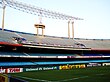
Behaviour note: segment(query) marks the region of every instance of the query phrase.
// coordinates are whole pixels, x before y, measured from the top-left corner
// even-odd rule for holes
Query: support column
[[[41,24],[37,24],[33,25],[37,28],[37,37],[39,35],[38,30],[40,27],[42,30],[42,36],[44,36],[44,33],[45,25]]]
[[[5,14],[5,5],[3,8],[3,12],[2,23],[2,31],[4,31],[4,26]]]
[[[44,36],[44,28],[42,28],[42,36]]]
[[[37,27],[37,35],[37,37],[39,33],[38,32],[39,32]]]
[[[70,22],[69,20],[68,23],[68,37],[70,40],[70,24],[69,26]]]
[[[72,37],[74,40],[74,21],[72,21]]]

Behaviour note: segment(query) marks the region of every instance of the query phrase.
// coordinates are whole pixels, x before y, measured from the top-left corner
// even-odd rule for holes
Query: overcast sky
[[[85,19],[83,20],[79,20],[75,21],[75,38],[84,38],[101,39],[110,39],[110,0],[18,0],[18,1],[29,4],[33,5],[50,10],[63,13],[66,14],[81,18]],[[39,17],[35,15],[25,13],[25,12],[20,11],[13,9],[9,7],[6,7],[5,20],[5,28],[8,29],[14,30],[31,33],[36,33],[36,30],[34,26],[35,23],[39,23]],[[44,25],[45,23],[46,28],[45,29],[45,35],[55,36],[66,37],[68,36],[68,21],[55,19],[51,19],[42,17],[42,21]],[[2,21],[2,8],[0,8],[0,28],[2,25],[1,26]],[[41,33],[41,30],[40,31]]]

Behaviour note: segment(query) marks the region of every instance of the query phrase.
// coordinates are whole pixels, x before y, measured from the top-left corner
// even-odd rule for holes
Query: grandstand
[[[62,58],[67,58],[66,56],[75,58],[79,58],[83,56],[87,56],[104,57],[110,56],[109,50],[110,52],[110,45],[109,47],[110,40],[98,39],[82,39],[78,38],[72,39],[71,38],[69,39],[65,37],[45,36],[47,35],[43,36],[39,35],[40,36],[36,36],[36,34],[33,34],[21,32],[15,31],[4,29],[4,31],[3,32],[1,28],[0,31],[0,46],[1,44],[0,51],[1,49],[0,56],[3,57],[23,57],[40,58],[38,57],[45,58],[59,58],[64,57]]]
[[[35,35],[37,34],[33,34],[21,32],[14,31],[5,29],[5,31],[2,31],[0,28],[0,41],[2,45],[3,43],[3,42],[11,44],[16,44],[16,45],[18,44],[20,46],[26,46],[26,44],[28,48],[28,44],[30,46],[35,46],[33,47],[40,46],[40,47],[43,46],[48,48],[50,47],[59,48],[63,49],[63,48],[72,50],[77,49],[86,49],[84,50],[89,49],[87,50],[92,49],[100,49],[109,50],[110,48],[110,40],[108,39],[80,39],[82,38],[69,39],[65,37],[57,37],[47,36],[45,35],[44,37],[40,35],[38,36]]]
[[[17,44],[17,41],[19,43],[21,39],[21,44],[26,45],[24,44],[38,45],[50,46],[65,47],[74,47],[74,43],[73,39],[64,38],[54,37],[55,38],[48,36],[43,37],[41,36],[36,36],[35,34],[31,34],[27,33],[19,32],[8,30],[7,30],[3,32],[1,31],[3,30],[0,30],[0,34],[2,34],[2,36],[0,36],[2,39],[0,39],[10,43]]]
[[[98,49],[110,49],[110,45],[109,47],[110,43],[110,39],[84,39],[79,38],[75,39],[76,41],[86,45],[86,47]]]

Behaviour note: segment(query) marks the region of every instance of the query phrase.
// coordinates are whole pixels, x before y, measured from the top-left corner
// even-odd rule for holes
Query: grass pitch
[[[99,67],[83,68],[78,69],[66,70],[53,70],[41,71],[25,72],[13,74],[10,75],[13,76],[17,78],[19,78],[25,80],[29,82],[110,82],[110,66],[105,66],[103,67]]]

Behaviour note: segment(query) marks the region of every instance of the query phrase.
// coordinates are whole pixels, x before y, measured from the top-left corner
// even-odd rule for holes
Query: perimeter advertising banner
[[[6,73],[4,74],[9,73],[16,73],[23,72],[23,68],[4,68],[6,69],[1,68],[0,71],[0,73]]]
[[[100,63],[91,63],[87,64],[87,67],[93,67],[98,66],[102,66],[102,64]]]
[[[102,66],[109,66],[110,64],[110,63],[103,63]]]
[[[7,73],[7,69],[0,68],[0,73],[4,73],[2,74]]]
[[[85,68],[87,66],[85,64],[81,64],[79,65],[65,65],[59,66],[60,71],[61,70],[65,69],[69,69],[80,68]]]
[[[45,70],[54,70],[59,69],[59,66],[53,66],[51,67],[42,67],[30,68],[23,68],[23,72],[28,71],[32,71]]]
[[[16,73],[23,72],[23,68],[8,68],[7,71],[7,73]]]

